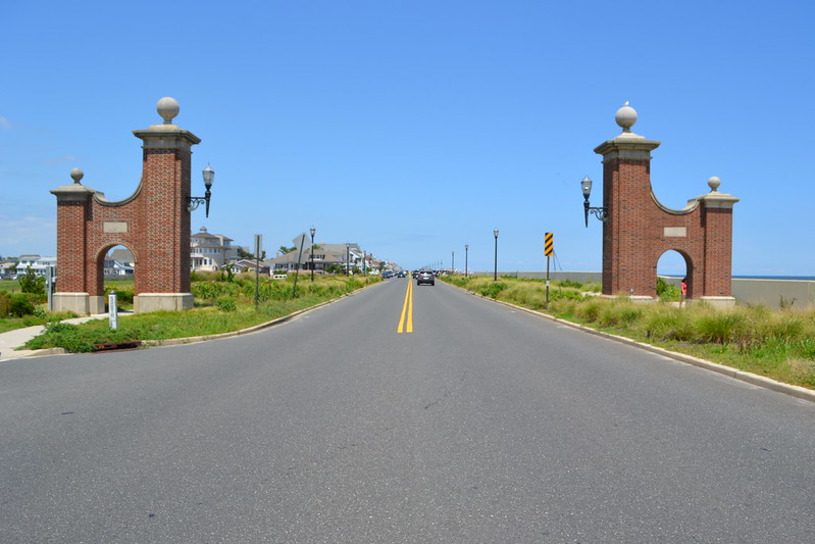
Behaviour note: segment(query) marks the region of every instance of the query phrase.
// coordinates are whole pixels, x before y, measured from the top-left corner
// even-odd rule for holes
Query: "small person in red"
[[[680,283],[682,301],[684,302],[687,296],[688,286],[687,282],[687,278],[686,277],[681,280],[681,285]]]

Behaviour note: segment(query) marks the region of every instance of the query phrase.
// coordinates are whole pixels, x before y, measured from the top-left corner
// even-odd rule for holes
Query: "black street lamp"
[[[350,276],[350,245],[346,243],[346,276]]]
[[[494,244],[494,281],[497,281],[497,247],[499,231],[496,227],[493,231],[495,243]]]
[[[316,229],[313,225],[310,229],[311,241],[310,259],[311,261],[311,282],[315,281],[314,280],[314,241]]]
[[[608,218],[608,208],[604,207],[590,207],[589,199],[592,187],[592,180],[587,176],[581,180],[581,187],[584,198],[584,214],[585,226],[588,227],[588,217],[590,212],[600,221],[605,222]]]
[[[205,215],[208,217],[211,195],[211,187],[213,183],[215,171],[214,171],[209,164],[203,169],[202,173],[205,187],[205,197],[188,197],[188,203],[187,210],[190,212],[198,208],[199,204],[205,203]]]
[[[453,249],[452,253],[451,268],[451,274],[455,275],[455,252]]]
[[[468,276],[468,253],[469,245],[465,243],[465,278],[469,277]]]

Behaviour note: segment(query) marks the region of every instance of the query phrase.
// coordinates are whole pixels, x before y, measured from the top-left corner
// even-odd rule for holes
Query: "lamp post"
[[[589,199],[592,187],[592,180],[587,176],[581,180],[581,188],[584,198],[584,216],[585,226],[588,227],[588,217],[590,212],[600,221],[605,222],[608,218],[608,208],[604,207],[590,207]]]
[[[347,242],[346,245],[346,276],[350,276],[350,246]]]
[[[206,217],[208,217],[211,195],[211,187],[213,183],[215,171],[214,171],[209,164],[203,169],[202,173],[205,187],[205,197],[188,197],[188,203],[187,210],[190,212],[198,208],[199,204],[205,203],[205,211]]]
[[[493,231],[494,239],[494,281],[497,281],[497,247],[498,241],[499,231],[496,227]]]
[[[455,252],[453,249],[452,253],[451,266],[451,274],[454,275],[455,273]]]
[[[316,229],[313,225],[310,229],[311,241],[310,259],[311,261],[311,282],[315,281],[314,280],[314,241]]]
[[[465,278],[469,277],[468,276],[468,253],[469,245],[465,243]]]

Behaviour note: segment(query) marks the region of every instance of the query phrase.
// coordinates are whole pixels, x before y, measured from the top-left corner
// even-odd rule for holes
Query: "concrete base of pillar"
[[[630,302],[637,304],[650,304],[655,302],[659,299],[650,296],[634,295],[629,295],[628,298]]]
[[[193,295],[190,293],[142,293],[134,297],[134,313],[142,313],[160,311],[181,311],[193,308]]]
[[[735,297],[721,296],[704,296],[697,299],[704,302],[715,308],[721,308],[723,309],[735,307],[736,303]]]
[[[80,316],[85,316],[90,315],[89,293],[73,293],[69,292],[63,293],[57,292],[52,295],[53,309],[56,312],[72,312]]]
[[[88,296],[88,302],[89,310],[90,314],[99,314],[106,313],[105,307],[106,297],[104,296]]]

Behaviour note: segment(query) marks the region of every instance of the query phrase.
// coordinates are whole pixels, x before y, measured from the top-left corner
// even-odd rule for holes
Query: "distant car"
[[[435,281],[434,275],[431,272],[427,271],[421,271],[417,277],[417,286],[424,284],[428,284],[434,287]]]

